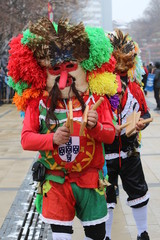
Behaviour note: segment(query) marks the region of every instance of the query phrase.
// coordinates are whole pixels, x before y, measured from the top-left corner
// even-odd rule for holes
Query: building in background
[[[82,0],[84,1],[76,0],[54,0],[52,6],[53,4],[54,17],[54,21],[56,22],[58,21],[60,17],[69,18],[72,23],[78,23],[82,21],[85,25],[93,26],[98,27],[103,27],[105,31],[112,31],[112,0]]]
[[[100,3],[101,1],[102,15],[102,27],[103,27],[105,31],[113,31],[112,16],[112,0],[101,0]]]
[[[86,1],[86,5],[83,10],[82,8],[82,14],[81,12],[82,19],[85,25],[98,26],[103,27],[105,31],[111,31],[113,30],[112,23],[112,1],[110,0],[88,0]]]

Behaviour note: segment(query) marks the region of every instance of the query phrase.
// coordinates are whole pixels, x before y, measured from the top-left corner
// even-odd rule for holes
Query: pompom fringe
[[[89,75],[88,79],[89,81],[89,86],[90,90],[92,93],[96,93],[98,95],[108,95],[109,97],[115,95],[117,92],[118,84],[116,79],[116,75],[115,75],[111,73],[105,72],[102,74],[96,74],[96,76],[93,74]]]
[[[107,62],[103,64],[102,64],[101,68],[98,68],[94,70],[90,73],[91,72],[88,72],[88,76],[90,74],[94,74],[96,76],[97,73],[101,74],[100,73],[108,72],[112,72],[113,73],[115,69],[116,61],[114,57],[112,55],[111,58],[110,57],[109,62]]]
[[[15,90],[18,94],[18,95],[22,96],[23,91],[28,88],[28,84],[24,82],[20,81],[16,83],[15,83],[11,77],[9,75],[8,81],[8,85]]]
[[[10,55],[8,65],[8,75],[12,77],[13,78],[15,83],[19,82],[20,81],[25,82],[29,85],[31,85],[31,88],[41,89],[45,89],[46,83],[47,74],[45,69],[40,67],[37,62],[33,55],[32,51],[25,45],[21,44],[22,35],[18,35],[17,37],[12,39],[10,43],[10,48],[9,53]]]
[[[99,68],[101,67],[103,63],[109,62],[113,49],[113,48],[110,42],[109,38],[106,37],[104,32],[102,28],[98,28],[86,27],[86,29],[85,29],[88,34],[89,37],[90,45],[89,59],[82,61],[81,64],[82,68],[88,71],[90,71],[95,70],[96,66]]]
[[[16,92],[13,98],[13,104],[14,102],[16,106],[19,111],[21,111],[25,112],[30,100],[38,98],[41,94],[41,91],[39,90],[27,89],[23,92],[22,96],[19,96]]]

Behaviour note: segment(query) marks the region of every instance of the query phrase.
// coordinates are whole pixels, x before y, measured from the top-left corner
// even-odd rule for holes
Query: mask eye
[[[56,66],[52,68],[54,71],[57,71],[61,69],[59,66]]]
[[[78,68],[78,64],[76,63],[69,62],[71,63],[67,63],[65,67],[68,72],[74,71]]]
[[[66,65],[66,68],[70,69],[68,68],[73,68],[74,66],[74,64],[72,63],[68,63],[70,64]]]
[[[61,71],[61,67],[57,65],[56,67],[56,64],[53,68],[49,69],[49,73],[52,75],[59,75]]]

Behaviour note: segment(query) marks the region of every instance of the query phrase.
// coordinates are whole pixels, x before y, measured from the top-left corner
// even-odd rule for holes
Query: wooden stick
[[[104,100],[103,96],[102,98],[101,96],[98,101],[93,105],[92,110],[96,110]]]
[[[89,105],[87,105],[84,112],[82,121],[80,129],[79,136],[83,136],[84,128],[86,127],[87,121],[87,117],[89,109]],[[96,110],[100,105],[104,99],[103,97],[100,97],[98,101],[93,105],[92,110]]]
[[[67,126],[70,130],[71,135],[73,132],[73,113],[72,106],[72,102],[73,101],[69,100],[69,111],[66,123],[65,122],[66,128]]]
[[[152,122],[153,120],[153,118],[146,118],[148,119],[140,120],[139,123],[141,123],[146,124]]]
[[[69,111],[70,123],[69,121],[70,125],[70,133],[73,134],[73,115],[72,102],[73,101],[69,100]]]
[[[137,128],[135,128],[137,123],[138,123],[139,119],[140,119],[141,111],[136,112],[134,111],[131,115],[127,117],[127,122],[131,121],[131,124],[130,125],[126,127],[126,133],[127,137],[129,137],[137,132],[136,131],[135,129]]]
[[[148,118],[146,119],[137,121],[140,123],[146,124],[152,122],[153,120],[153,118]],[[127,137],[130,137],[135,130],[137,128],[135,127],[133,131],[129,134],[128,133]]]
[[[126,127],[126,135],[128,136],[135,130],[136,120],[136,114],[138,114],[134,111],[133,110],[132,114],[127,117],[126,121],[131,123]]]
[[[69,129],[70,125],[70,120],[69,113],[67,119],[67,120],[65,124],[67,128],[68,127]]]
[[[121,130],[126,127],[132,122],[130,121],[128,122],[127,122],[119,126],[120,131]]]
[[[87,105],[83,114],[83,117],[80,129],[79,135],[82,136],[83,136],[83,132],[85,127],[86,127],[87,121],[87,117],[89,109],[89,105]]]
[[[42,187],[40,182],[37,182],[37,194],[42,194]]]

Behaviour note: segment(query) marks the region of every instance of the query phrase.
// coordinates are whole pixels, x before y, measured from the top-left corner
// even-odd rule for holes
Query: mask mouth
[[[68,75],[67,82],[66,83],[66,87],[70,87],[74,80],[72,76],[70,75]]]

